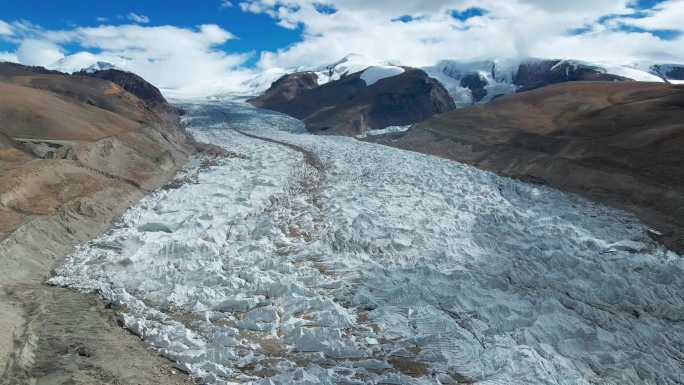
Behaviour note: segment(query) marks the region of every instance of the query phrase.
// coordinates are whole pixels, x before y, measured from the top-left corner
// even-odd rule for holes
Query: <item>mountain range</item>
[[[640,62],[636,63],[614,64],[578,60],[525,58],[526,59],[498,59],[474,61],[450,60],[442,60],[434,65],[418,67],[444,86],[459,107],[488,102],[499,96],[536,88],[546,85],[569,81],[589,80],[608,81],[623,81],[628,80],[650,82],[663,82],[675,84],[684,83],[684,65],[674,64]],[[314,72],[317,76],[318,85],[322,85],[354,73],[362,71],[369,67],[401,65],[400,63],[377,62],[356,54],[350,54],[339,60],[327,65],[286,69],[273,68],[265,71],[240,85],[250,94],[257,95],[267,90],[274,81],[287,74],[302,72]]]

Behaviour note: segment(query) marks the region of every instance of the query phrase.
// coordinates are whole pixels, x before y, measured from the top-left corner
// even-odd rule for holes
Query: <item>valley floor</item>
[[[56,272],[51,284],[101,293],[123,317],[125,326],[183,369],[211,384],[245,383],[266,384],[456,384],[684,384],[684,259],[652,242],[645,227],[630,215],[552,190],[501,177],[455,162],[342,137],[322,137],[305,134],[299,121],[234,102],[188,103],[188,123],[198,140],[220,145],[235,154],[233,158],[189,167],[180,178],[190,183],[153,193],[131,209],[108,233],[80,247]]]

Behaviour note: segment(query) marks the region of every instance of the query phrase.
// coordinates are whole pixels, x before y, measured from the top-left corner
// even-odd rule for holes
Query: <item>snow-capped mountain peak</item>
[[[319,84],[323,84],[340,79],[341,78],[350,74],[362,71],[372,66],[381,65],[386,63],[381,63],[371,60],[364,56],[352,53],[347,55],[341,59],[331,64],[310,69],[318,75],[319,80]]]
[[[115,69],[119,69],[119,68],[112,64],[108,62],[100,61],[97,62],[87,67],[82,69],[82,71],[88,73],[92,73],[100,71],[110,70]]]

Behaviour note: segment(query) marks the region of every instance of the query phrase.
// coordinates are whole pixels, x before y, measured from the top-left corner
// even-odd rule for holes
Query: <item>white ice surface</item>
[[[124,314],[125,325],[183,368],[213,384],[248,382],[259,384],[446,384],[473,380],[478,384],[682,384],[684,369],[684,263],[682,257],[662,249],[648,238],[645,227],[629,215],[548,189],[504,178],[451,161],[345,138],[303,135],[300,121],[234,104],[210,103],[184,106],[191,112],[187,119],[196,137],[244,155],[196,173],[196,183],[149,195],[105,235],[80,247],[57,272],[51,283],[99,292]],[[302,146],[316,155],[325,167],[322,173],[304,163],[302,155],[290,148],[242,136],[228,128],[232,127]],[[402,367],[424,368],[411,376]]]
[[[641,70],[636,68],[632,68],[627,66],[614,66],[606,65],[605,70],[607,73],[623,77],[637,81],[646,82],[665,82],[661,77],[649,72]]]
[[[365,82],[367,86],[371,86],[377,82],[383,79],[398,76],[406,71],[401,67],[393,66],[374,66],[366,69],[364,71],[361,75],[361,79]]]

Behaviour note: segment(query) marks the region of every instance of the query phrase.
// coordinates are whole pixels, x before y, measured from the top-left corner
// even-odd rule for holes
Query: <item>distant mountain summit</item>
[[[303,120],[310,132],[323,134],[364,135],[370,130],[377,130],[392,126],[405,126],[424,120],[432,116],[455,108],[455,104],[449,94],[438,81],[428,76],[423,70],[409,67],[379,66],[372,66],[354,73],[347,73],[351,69],[345,68],[341,74],[334,68],[328,68],[328,80],[332,74],[339,74],[340,78],[319,85],[319,72],[299,72],[283,76],[272,84],[270,88],[260,96],[249,100],[253,105],[281,112]]]
[[[458,106],[464,107],[469,105],[486,103],[500,96],[534,89],[558,83],[577,81],[630,81],[678,83],[678,77],[684,78],[684,65],[660,65],[656,64],[612,65],[575,60],[545,59],[465,61],[447,60],[441,61],[437,65],[423,68],[433,77],[439,80],[449,91]]]
[[[118,69],[108,63],[98,62],[98,63],[74,74],[75,75],[85,76],[109,81],[116,84],[125,90],[134,95],[144,102],[148,107],[158,112],[165,111],[172,111],[177,114],[176,108],[170,105],[164,97],[158,88],[136,74]]]
[[[81,70],[81,72],[92,73],[94,73],[99,71],[114,70],[120,70],[119,68],[112,64],[108,62],[100,61],[97,62]]]
[[[598,63],[575,60],[526,58],[528,59],[500,59],[473,61],[443,60],[434,65],[420,68],[430,76],[440,82],[452,97],[457,107],[464,107],[476,104],[483,104],[501,96],[534,89],[554,84],[572,81],[630,81],[679,83],[684,81],[684,64],[659,64],[655,63],[615,64]],[[312,67],[299,67],[287,70],[278,68],[270,69],[243,84],[249,93],[256,95],[265,91],[275,81],[287,74],[308,72],[315,73],[318,85],[323,85],[362,71],[370,67],[392,66],[397,64],[372,60],[357,54],[350,54],[339,60],[327,65]]]
[[[684,83],[684,65],[670,64],[657,64],[653,65],[649,68],[652,73],[656,74],[662,78],[666,81],[670,83]]]

